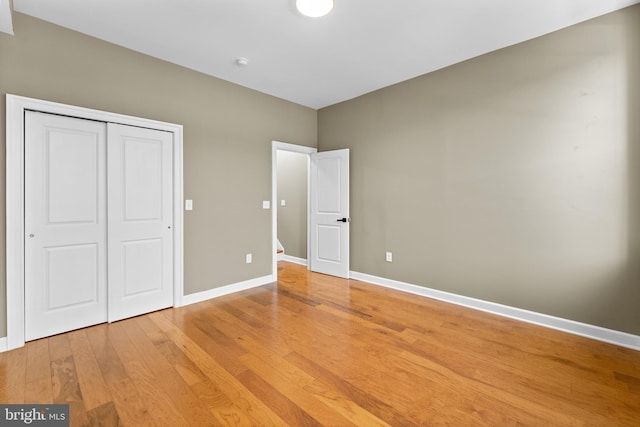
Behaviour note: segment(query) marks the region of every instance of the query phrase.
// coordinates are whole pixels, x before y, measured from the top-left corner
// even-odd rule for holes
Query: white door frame
[[[174,198],[173,202],[174,220],[174,308],[182,305],[184,291],[183,274],[183,214],[182,209],[183,201],[183,126],[175,124],[118,114],[7,94],[6,99],[6,259],[7,323],[7,350],[25,346],[24,326],[24,270],[25,266],[24,249],[24,110],[31,110],[80,118],[162,130],[172,132],[174,136],[174,151],[173,174]]]
[[[277,280],[277,192],[277,150],[306,154],[307,158],[307,163],[310,164],[310,154],[317,153],[317,148],[275,141],[272,141],[272,229],[272,272],[273,280]],[[310,242],[309,235],[310,231],[309,224],[310,206],[309,202],[310,198],[310,194],[309,167],[307,169],[307,268],[309,268],[309,260]]]

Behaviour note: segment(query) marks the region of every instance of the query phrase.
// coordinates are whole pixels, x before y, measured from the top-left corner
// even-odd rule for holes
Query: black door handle
[[[345,223],[350,221],[346,218],[340,218],[342,219],[337,219],[337,222],[343,222]]]

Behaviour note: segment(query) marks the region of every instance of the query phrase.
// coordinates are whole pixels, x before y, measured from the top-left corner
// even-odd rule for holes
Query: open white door
[[[310,181],[310,207],[311,212],[310,223],[311,227],[310,238],[310,270],[344,278],[349,278],[349,149],[342,149],[311,154]]]
[[[109,316],[110,322],[168,307],[173,305],[173,181],[172,176],[173,154],[173,133],[163,131],[108,123],[108,196]]]

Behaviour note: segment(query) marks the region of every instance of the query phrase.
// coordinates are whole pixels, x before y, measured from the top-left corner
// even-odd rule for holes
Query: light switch
[[[193,210],[193,201],[191,200],[185,200],[185,210],[189,211]]]
[[[270,209],[270,201],[266,200],[262,203],[263,209]]]
[[[283,198],[283,200],[281,200],[281,207],[285,207],[286,206],[286,202]]]

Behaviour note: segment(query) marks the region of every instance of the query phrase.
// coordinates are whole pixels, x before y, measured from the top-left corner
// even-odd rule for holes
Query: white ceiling
[[[365,93],[498,49],[530,39],[640,2],[635,0],[337,0],[334,11],[326,17],[315,19],[303,17],[295,11],[294,0],[13,0],[15,10],[116,44],[293,102],[317,109],[356,97]],[[249,58],[247,67],[236,66],[237,57]]]

